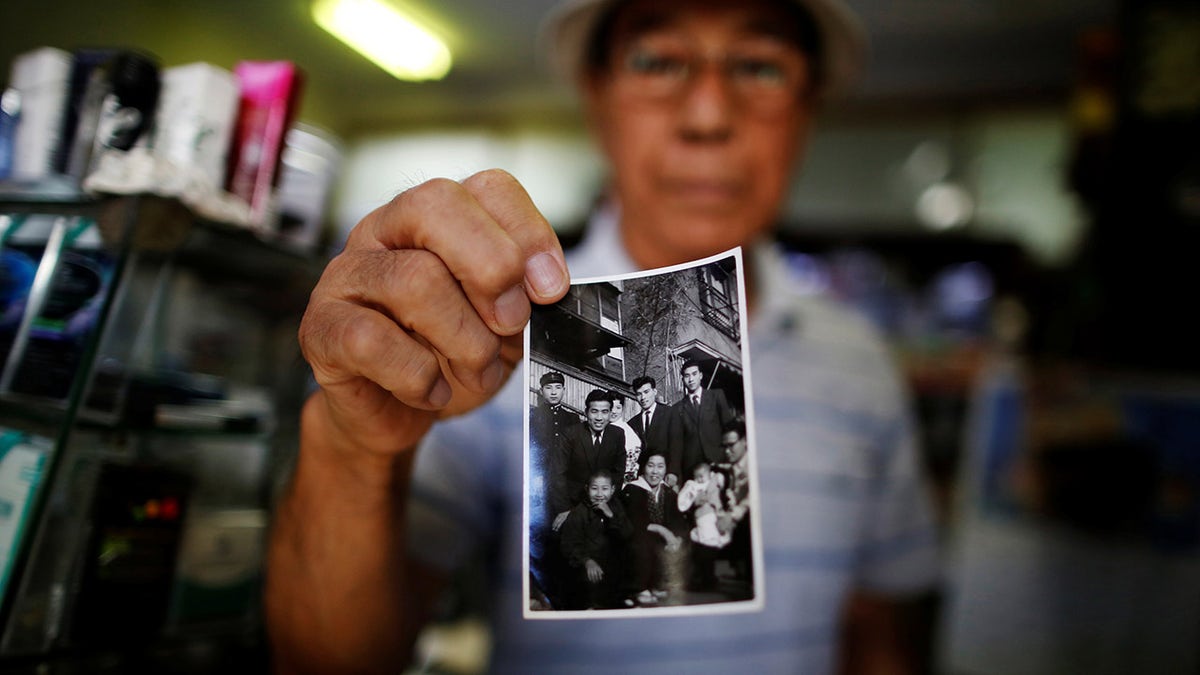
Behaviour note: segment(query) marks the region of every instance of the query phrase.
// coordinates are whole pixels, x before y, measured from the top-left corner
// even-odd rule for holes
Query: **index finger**
[[[525,275],[525,288],[530,300],[542,304],[554,303],[566,294],[570,280],[561,246],[552,228],[533,203],[528,194],[515,178],[503,170],[490,170],[475,174],[461,182],[464,187],[512,238],[526,254]]]
[[[457,281],[477,313],[497,335],[514,335],[528,322],[531,299],[543,304],[562,298],[570,284],[558,239],[518,182],[505,172],[494,170],[477,174],[460,183],[444,179],[434,179],[403,193],[364,219],[360,240],[370,246],[401,249],[420,248],[436,254]]]

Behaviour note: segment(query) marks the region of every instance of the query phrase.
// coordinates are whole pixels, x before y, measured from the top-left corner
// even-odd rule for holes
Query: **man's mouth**
[[[660,183],[666,194],[694,202],[720,204],[727,203],[737,198],[742,190],[742,182],[734,179],[681,177],[664,179]]]

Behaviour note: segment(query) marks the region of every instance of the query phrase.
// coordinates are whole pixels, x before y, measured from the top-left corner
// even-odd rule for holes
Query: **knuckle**
[[[453,281],[448,269],[437,255],[424,250],[408,250],[398,256],[397,264],[388,264],[384,273],[390,276],[390,286],[399,289],[412,300],[432,299],[448,294]]]
[[[440,367],[436,358],[429,350],[412,340],[404,339],[401,333],[383,330],[379,315],[368,313],[358,313],[336,323],[336,334],[330,338],[338,341],[340,353],[344,355],[349,370],[379,384],[399,399],[422,399],[440,375]]]
[[[360,257],[345,249],[329,260],[318,282],[313,291],[314,296],[324,294],[332,286],[336,285],[338,281],[342,280],[348,275],[348,269],[353,269],[355,261]]]
[[[467,321],[464,314],[459,333],[466,338],[452,358],[456,365],[464,366],[472,370],[481,370],[496,360],[499,356],[501,344],[499,337],[485,328],[481,330],[476,329],[478,322]]]
[[[520,185],[516,178],[508,172],[502,169],[497,168],[493,168],[477,172],[463,181],[463,185],[471,189],[495,189],[499,188],[510,189]]]
[[[449,200],[455,199],[460,197],[462,190],[461,186],[449,178],[433,178],[409,189],[399,194],[392,200],[391,204],[398,208],[407,209],[412,209],[420,213],[429,213],[434,211]]]
[[[380,356],[380,347],[387,343],[380,338],[376,323],[371,315],[364,313],[357,313],[352,316],[345,318],[337,323],[336,339],[342,352],[346,354],[350,362],[354,364],[359,372],[363,371],[364,367],[376,362]]]
[[[381,378],[385,380],[384,386],[396,397],[402,399],[422,399],[441,375],[440,366],[436,358],[425,348],[414,347],[395,357],[390,363],[392,372]]]
[[[362,248],[369,248],[373,246],[379,230],[387,229],[385,225],[393,221],[395,198],[387,203],[379,206],[364,216],[347,234],[344,251],[349,251]]]

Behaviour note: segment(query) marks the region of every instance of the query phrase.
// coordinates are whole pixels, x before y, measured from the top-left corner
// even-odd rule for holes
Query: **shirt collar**
[[[626,274],[638,271],[638,267],[629,256],[625,249],[620,237],[619,226],[620,208],[610,199],[591,215],[585,234],[578,246],[571,250],[567,257],[568,266],[573,280],[591,277]]]

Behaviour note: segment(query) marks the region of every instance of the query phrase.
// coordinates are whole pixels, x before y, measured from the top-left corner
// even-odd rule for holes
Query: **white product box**
[[[12,177],[18,180],[35,180],[53,175],[52,162],[62,135],[62,126],[68,98],[73,58],[69,52],[51,47],[44,47],[21,54],[13,62],[10,73],[10,86],[21,94],[21,112],[15,135]]]
[[[238,83],[232,72],[204,62],[197,62],[168,68],[163,71],[156,126],[152,145],[154,155],[169,162],[177,169],[202,180],[207,187],[220,191],[225,181],[227,158],[238,110],[239,92]]]

